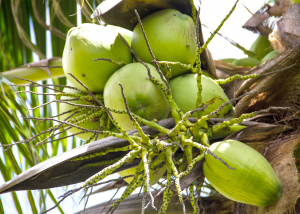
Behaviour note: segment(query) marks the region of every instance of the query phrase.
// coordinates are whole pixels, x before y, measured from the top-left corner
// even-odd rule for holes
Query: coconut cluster
[[[232,64],[237,66],[250,67],[254,67],[259,64],[261,63],[262,64],[278,55],[278,51],[274,50],[268,38],[258,35],[257,39],[252,44],[248,53],[249,57],[245,58],[237,59],[232,58],[222,59],[221,60]]]
[[[114,136],[116,130],[121,130],[119,137],[128,140],[131,150],[122,160],[129,162],[137,157],[141,157],[144,169],[144,176],[139,175],[141,168],[129,169],[120,172],[122,176],[134,174],[132,178],[125,180],[132,185],[142,185],[137,180],[145,182],[148,186],[155,183],[168,171],[167,180],[171,183],[171,170],[173,173],[180,202],[183,202],[179,181],[179,177],[191,169],[191,165],[205,156],[204,173],[214,187],[227,197],[240,202],[261,206],[266,206],[274,202],[280,197],[282,190],[282,185],[269,163],[258,153],[239,142],[229,142],[225,141],[209,146],[209,134],[207,122],[212,117],[233,118],[235,111],[233,106],[229,104],[219,109],[221,105],[230,101],[218,83],[206,75],[197,76],[195,67],[200,64],[196,57],[200,55],[194,21],[191,17],[173,9],[166,9],[151,14],[141,20],[142,25],[138,24],[132,32],[117,27],[92,24],[83,24],[69,31],[63,55],[63,68],[69,81],[80,92],[73,92],[66,88],[65,93],[82,94],[80,100],[60,103],[60,112],[68,112],[59,119],[93,131],[97,129],[112,131],[107,135],[95,136],[95,133],[84,132],[77,137],[86,140],[97,139],[97,137]],[[160,126],[155,122],[169,117],[174,117],[176,126],[171,130],[167,130],[160,127],[164,136],[168,136],[166,140],[156,139],[151,139],[143,133],[138,124],[147,121],[153,126]],[[88,112],[85,108],[91,101],[84,97],[87,92],[87,87],[89,95],[93,94],[98,97],[101,102],[97,113],[91,108]],[[172,148],[173,144],[180,146],[185,155],[181,160],[181,165],[178,172],[173,161],[173,154],[179,147]],[[262,51],[260,43],[266,41],[259,37],[250,49],[261,59],[271,51]],[[211,135],[221,132],[234,125],[238,120],[233,119],[215,126],[216,130],[210,130]],[[254,66],[261,61],[250,57],[246,59],[229,61],[233,64],[240,66]],[[156,162],[165,165],[158,170],[149,169],[149,162],[155,153]],[[105,168],[101,173],[90,178],[83,187],[105,177],[106,173]],[[140,136],[137,144],[126,132],[136,128]],[[199,117],[197,122],[191,125],[187,123],[187,117]],[[261,181],[265,187],[260,192],[251,193],[252,189],[258,189]],[[198,114],[189,112],[201,106],[206,107]],[[201,150],[200,155],[193,159],[193,148]],[[252,183],[247,190],[242,191],[243,186],[247,183]],[[110,173],[120,165],[108,166]],[[76,133],[81,130],[71,128],[70,133]],[[72,104],[82,104],[82,109],[71,105]],[[96,102],[92,102],[93,108],[98,107]],[[252,116],[247,114],[242,120]],[[261,197],[253,199],[257,193]],[[242,180],[241,186],[235,185]],[[189,164],[186,171],[180,170],[185,168]],[[232,171],[231,165],[237,171]],[[221,157],[214,156],[214,152]],[[190,194],[194,191],[192,186]],[[220,176],[219,170],[223,170]],[[111,120],[115,122],[113,126]]]
[[[69,30],[63,54],[63,68],[70,83],[77,88],[85,92],[85,88],[68,74],[72,74],[93,92],[103,94],[104,104],[109,108],[121,110],[126,110],[124,101],[118,83],[123,85],[129,108],[131,112],[147,120],[160,120],[171,116],[170,107],[167,99],[159,87],[149,80],[148,72],[145,66],[138,62],[133,62],[133,57],[130,51],[118,36],[118,32],[124,37],[133,50],[143,62],[148,63],[151,73],[157,80],[161,79],[156,69],[152,64],[152,57],[149,51],[139,23],[132,32],[122,28],[113,26],[102,26],[95,24],[83,24]],[[191,17],[173,9],[166,9],[150,14],[141,21],[152,51],[158,61],[179,62],[186,65],[195,66],[197,46],[195,25]],[[178,65],[169,65],[171,72],[168,77],[172,95],[177,105],[184,113],[196,108],[197,86],[196,75],[188,72],[188,69]],[[202,95],[204,104],[210,102],[211,104],[204,112],[208,113],[215,110],[223,103],[229,100],[219,85],[208,77],[203,76],[202,81],[204,85]],[[112,113],[114,117],[126,131],[135,129],[127,114]],[[234,114],[233,105],[229,105],[217,116],[231,118]],[[61,103],[61,113],[75,107]],[[164,75],[168,73],[166,65],[161,65],[160,68]],[[93,127],[96,122],[86,122],[83,127]],[[90,133],[85,133],[85,138],[80,135],[78,137],[86,140]],[[72,129],[70,133],[75,133],[76,129]],[[62,120],[71,114],[67,114]],[[99,58],[103,59],[94,61]]]

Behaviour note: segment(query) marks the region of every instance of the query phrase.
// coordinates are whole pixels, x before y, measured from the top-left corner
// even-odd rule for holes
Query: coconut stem
[[[260,62],[263,58],[259,56],[253,52],[249,50],[248,50],[242,46],[238,43],[234,41],[229,38],[218,32],[217,34],[229,42],[236,47],[244,52],[244,55],[245,53],[248,57],[252,57],[258,59]],[[203,24],[203,26],[207,28],[213,30],[207,26]]]
[[[157,209],[154,204],[154,200],[153,196],[151,192],[150,185],[150,175],[149,166],[148,153],[146,149],[145,148],[141,149],[143,150],[141,156],[142,156],[142,160],[144,164],[144,178],[146,189],[149,195],[150,195],[151,203],[152,206],[156,211]]]
[[[219,25],[207,40],[203,46],[201,47],[200,52],[201,54],[207,47],[207,46],[209,43],[211,41],[221,28],[233,12],[234,11],[239,0],[237,0],[234,5],[230,11],[226,16],[221,22]]]
[[[182,68],[187,69],[187,70],[192,72],[195,73],[196,73],[196,69],[192,66],[194,65],[188,64],[184,64],[180,62],[176,62],[162,61],[152,60],[153,62],[163,65],[176,65],[181,67]]]
[[[160,206],[159,214],[165,214],[167,211],[168,205],[171,200],[173,193],[173,192],[170,188],[171,182],[172,170],[169,164],[166,165],[167,169],[167,182],[166,186],[167,186],[164,192],[163,201],[163,203],[161,207]]]
[[[62,103],[66,103],[66,104],[74,106],[84,108],[82,107],[97,109],[102,109],[102,108],[101,106],[87,105],[81,104],[77,104],[62,100],[58,100],[54,102]],[[39,108],[46,105],[47,104],[42,104],[44,105],[41,105],[37,107],[30,109],[31,110],[38,108]]]
[[[121,89],[121,92],[124,102],[127,112],[128,115],[134,126],[138,132],[142,139],[142,143],[148,146],[149,147],[151,146],[150,139],[148,136],[146,136],[141,128],[134,117],[132,115],[129,109],[125,94],[124,93],[123,87],[121,83],[120,82],[118,83]]]
[[[189,186],[189,190],[190,196],[191,204],[194,210],[194,213],[198,213],[198,207],[196,206],[195,195],[194,188],[194,184],[192,184]],[[188,164],[191,164],[193,161],[193,147],[189,145],[184,147],[185,148],[185,152],[186,158],[188,162]]]
[[[109,116],[111,120],[118,129],[124,136],[125,139],[129,141],[130,144],[134,147],[138,147],[137,143],[131,138],[129,136],[127,133],[119,124],[113,117],[111,113],[108,109],[109,108],[105,107],[103,103],[96,98],[93,94],[88,88],[87,86],[86,86],[72,74],[71,73],[67,73],[72,77],[80,84],[85,88],[89,95],[93,97],[93,98],[106,112]]]
[[[137,10],[134,10],[136,15],[142,31],[144,38],[148,48],[148,50],[150,54],[151,55],[156,68],[156,69],[160,76],[162,81],[166,84],[167,88],[168,95],[169,93],[170,95],[170,87],[168,82],[165,78],[162,72],[159,67],[159,65],[160,64],[156,63],[156,59],[152,51],[148,40],[142,24],[142,22],[138,13]]]
[[[74,133],[74,134],[59,138],[45,142],[42,143],[42,142],[37,143],[35,146],[35,147],[41,145],[48,143],[52,143],[53,142],[58,141],[72,137],[74,137],[80,134],[82,134],[86,132],[84,131],[79,131],[81,132]],[[65,129],[64,130],[53,135],[52,137],[56,136],[63,133],[64,132],[71,128],[72,127]]]
[[[76,128],[82,130],[85,134],[86,132],[97,133],[102,134],[104,137],[111,136],[127,140],[129,139],[121,133],[116,133],[109,131],[101,131],[90,129],[86,129],[78,126],[71,123],[59,120],[47,118],[40,118],[32,117],[30,118],[24,117],[24,119],[43,120],[51,120],[60,123],[68,125],[68,126]],[[51,128],[46,131],[42,132],[39,134],[25,141],[28,142],[40,135],[47,132],[54,130],[58,125]],[[131,141],[136,141],[140,142],[141,140],[141,138],[137,136],[130,136]],[[24,140],[12,144],[4,145],[0,145],[0,147],[4,146],[8,146],[15,145],[20,143],[24,143],[24,141]]]
[[[61,113],[57,115],[51,116],[53,117],[49,117],[49,118],[53,118],[61,116],[65,114],[70,113],[77,111],[77,113],[84,111],[88,110],[87,109],[86,107],[77,107],[72,109],[71,109],[67,111]],[[35,124],[37,125],[39,123],[41,123],[39,122],[37,123]]]
[[[229,121],[225,121],[221,123],[222,124],[216,126],[215,128],[220,131],[228,128],[228,127],[233,125],[237,123],[241,123],[242,121],[246,119],[251,118],[259,114],[271,112],[269,111],[285,111],[291,109],[288,107],[268,107],[270,108],[261,110],[246,114],[242,114],[239,118],[235,118]]]
[[[65,93],[62,91],[54,88],[48,87],[51,86],[65,88],[69,88],[80,92],[83,93],[84,93],[84,92],[75,87],[70,86],[66,85],[62,85],[48,84],[42,85],[44,84],[40,84],[34,81],[24,78],[13,76],[12,77],[20,80],[27,81],[31,83],[32,83],[34,84],[29,86],[33,87],[41,87],[49,89],[55,91],[62,93]],[[11,84],[9,85],[16,86],[27,86],[29,85],[19,85]]]
[[[190,0],[191,7],[192,13],[192,18],[195,24],[196,24],[197,20],[196,22],[196,9],[194,4],[194,0]]]
[[[101,110],[96,112],[90,111],[85,114],[83,114],[71,119],[65,120],[66,122],[71,123],[78,126],[79,125],[87,122],[91,120],[91,119],[98,118],[103,114],[103,111]],[[60,127],[64,128],[69,125],[65,124]]]
[[[190,165],[189,163],[187,170],[186,170],[182,172],[178,175],[179,177],[180,178],[181,178],[186,175],[190,173],[196,163],[197,163],[204,158],[204,153],[205,155],[204,151],[203,154],[199,155],[195,158],[193,160],[191,163]]]
[[[168,133],[169,131],[170,130],[166,128],[162,126],[161,126],[157,123],[154,121],[149,121],[136,115],[132,113],[133,117],[139,122],[143,124],[148,126],[149,127],[158,131],[162,134],[163,134],[163,135]]]
[[[293,65],[288,66],[282,69],[267,73],[261,74],[257,74],[243,75],[239,75],[237,74],[230,77],[226,79],[222,79],[216,80],[214,81],[219,84],[219,85],[229,83],[236,79],[239,79],[244,80],[254,78],[258,78],[270,75],[276,73],[285,71],[289,70],[297,64],[293,64]]]
[[[251,92],[247,92],[240,96],[236,98],[230,100],[220,105],[220,107],[214,111],[208,114],[209,115],[202,116],[200,120],[196,120],[198,121],[193,125],[192,132],[195,139],[198,139],[202,133],[201,134],[200,129],[204,129],[207,130],[208,128],[207,121],[209,120],[216,115],[226,106],[241,99],[246,96],[250,94],[256,93],[257,91],[258,90],[254,90]]]
[[[117,61],[105,58],[95,58],[97,59],[93,59],[93,61],[104,60],[102,61],[107,61],[113,64],[118,66],[122,66],[127,64],[129,64],[122,61]]]
[[[102,151],[90,154],[83,156],[77,157],[70,160],[71,161],[80,161],[90,159],[97,157],[99,157],[107,154],[113,152],[129,151],[130,150],[130,146],[124,146],[126,147],[116,148],[111,148],[107,149],[104,151]]]
[[[193,208],[193,214],[195,214],[199,213],[199,209],[198,211],[199,208],[196,204],[195,195],[194,188],[194,184],[191,184],[189,187],[189,191],[191,204]]]
[[[179,131],[182,125],[186,125],[184,124],[186,123],[188,118],[194,113],[196,112],[205,110],[206,108],[209,104],[210,103],[206,104],[206,105],[191,111],[186,112],[183,116],[182,118],[168,134],[169,137],[171,138],[175,138],[175,137]]]
[[[141,116],[136,115],[133,113],[130,114],[138,121],[138,122],[143,123],[143,124],[148,126],[149,127],[159,131],[159,132],[163,134],[167,134],[169,131],[169,129],[165,128],[154,121],[149,121],[145,119],[140,117]],[[112,108],[107,108],[109,111],[114,113],[121,114],[127,114],[127,111],[125,110],[120,110]]]
[[[119,158],[113,158],[115,159],[101,161],[97,162],[89,163],[82,166],[81,166],[74,171],[70,173],[66,174],[61,175],[63,176],[51,177],[51,179],[58,179],[60,178],[69,176],[81,170],[82,169],[92,167],[96,167],[100,166],[113,164],[119,161],[121,159]]]
[[[185,207],[182,195],[182,192],[180,184],[179,175],[176,167],[172,159],[173,155],[173,152],[171,147],[169,147],[165,150],[166,154],[167,164],[169,165],[173,172],[173,174],[175,178],[175,184],[178,194],[178,196],[179,200],[182,205],[184,213],[185,213]]]
[[[140,177],[140,173],[143,169],[143,162],[141,162],[137,168],[133,179],[130,183],[126,188],[121,197],[112,204],[108,212],[106,213],[113,213],[114,211],[120,203],[130,195],[143,181],[143,177]]]
[[[44,139],[36,144],[35,147],[39,145],[40,145],[44,144],[42,143],[54,136],[54,132],[59,129],[62,125],[63,124],[59,124],[56,129],[55,129],[51,132],[49,136]],[[66,121],[70,118],[74,116],[77,112],[75,112],[73,113],[64,120]]]
[[[202,78],[201,62],[200,41],[198,44],[197,50],[196,63],[196,67],[197,79],[196,77],[197,85],[197,89],[198,87],[197,93],[196,106],[194,107],[199,108],[200,108],[202,104],[202,83],[201,76]],[[203,111],[199,111],[197,114],[198,119],[200,119],[203,114]]]
[[[93,133],[85,142],[84,144],[88,144],[94,139],[96,135],[99,135],[99,133]],[[102,129],[102,127],[100,126],[98,126],[98,131],[101,131]]]
[[[37,95],[42,95],[46,96],[50,95],[60,97],[65,96],[69,97],[80,98],[77,100],[92,100],[94,99],[90,96],[89,95],[85,96],[80,94],[66,93],[41,93],[30,91],[17,91],[13,93],[16,93],[14,94],[23,93],[29,93]],[[95,95],[96,98],[102,100],[103,100],[103,96],[101,95]]]
[[[81,186],[84,188],[90,185],[94,184],[103,179],[110,174],[116,170],[124,164],[124,163],[133,161],[138,154],[139,154],[141,150],[140,146],[137,150],[133,150],[131,151],[120,160],[116,163],[107,167],[91,177],[85,181],[85,183]]]
[[[34,110],[50,104],[52,103],[59,102],[57,103],[61,102],[76,101],[80,100],[78,99],[80,98],[75,98],[73,99],[58,100],[53,100],[48,102],[36,107],[28,109],[29,110]]]

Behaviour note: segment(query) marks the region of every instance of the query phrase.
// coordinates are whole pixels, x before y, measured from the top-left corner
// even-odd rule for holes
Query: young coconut
[[[122,35],[129,45],[131,45],[131,41],[132,35],[133,32],[124,28],[112,25],[105,25],[105,27],[116,31]]]
[[[262,59],[261,64],[264,64],[266,61],[271,59],[275,57],[279,54],[278,51],[274,50],[269,53]]]
[[[198,92],[197,82],[196,77],[197,79],[197,74],[185,74],[170,80],[170,85],[172,93],[173,98],[178,107],[185,113],[192,110],[196,109],[197,92]],[[210,78],[202,75],[201,79],[202,85],[202,103],[206,104],[207,103],[211,103],[204,111],[204,115],[216,110],[220,105],[230,100],[224,92],[222,88],[214,81]],[[230,105],[225,106],[222,110],[217,116],[221,118],[232,118],[235,113],[234,107],[230,103]],[[197,117],[197,112],[190,116],[193,117]]]
[[[265,56],[274,49],[273,48],[270,43],[268,39],[269,38],[264,37],[260,35],[259,34],[257,38],[251,46],[250,49],[250,51],[254,52],[254,53],[263,58]]]
[[[100,124],[99,118],[95,118],[91,120],[77,126],[87,129],[92,129],[98,127]],[[60,114],[64,112],[65,112],[77,107],[64,103],[60,103],[59,106],[59,112]],[[87,140],[94,134],[90,132],[89,132],[81,134],[75,136],[78,138],[83,140]],[[79,91],[68,88],[65,88],[63,91],[66,93],[79,94],[84,95],[82,96],[87,95],[79,92]],[[83,115],[87,114],[89,110],[88,110],[81,112],[77,113],[70,118],[68,119],[70,119]],[[73,112],[71,113],[64,114],[59,117],[59,119],[63,121],[64,120],[73,114]],[[73,134],[83,131],[81,130],[76,128],[72,128],[68,130],[69,133]],[[88,104],[88,102],[87,102],[79,100],[77,101],[68,101],[75,104]],[[72,84],[68,83],[68,86],[73,86]],[[100,140],[100,135],[99,138]]]
[[[180,62],[184,64],[194,64],[196,60],[196,49],[197,51],[196,32],[194,22],[190,16],[183,14],[174,9],[166,9],[151,14],[141,20],[148,40],[153,53],[157,60],[161,61]],[[151,63],[152,59],[147,47],[140,25],[138,23],[133,31],[132,40],[131,42],[132,48],[144,62]],[[187,70],[177,65],[169,65],[172,72],[172,77],[185,73]],[[165,74],[168,72],[165,66],[160,69]]]
[[[223,58],[225,59],[220,59],[221,61],[231,63],[237,59],[234,58]]]
[[[121,67],[110,62],[101,60],[93,61],[93,59],[100,58],[105,58],[121,62],[128,63],[132,63],[132,55],[124,43],[119,39],[117,31],[99,25],[86,23],[70,29],[68,33],[62,58],[63,62],[63,69],[66,74],[71,73],[90,89],[91,92],[103,92],[105,84],[109,78],[117,69]],[[77,81],[70,77],[69,81],[80,90],[85,91],[85,90]]]
[[[239,66],[250,67],[254,67],[261,62],[257,59],[250,57],[247,58],[237,59],[232,62],[233,65]]]
[[[118,84],[119,82],[123,85],[124,91],[128,104],[130,111],[135,114],[139,116],[148,120],[152,120],[155,119],[159,120],[167,118],[170,108],[169,103],[165,96],[158,86],[155,85],[149,78],[147,70],[145,66],[138,62],[136,63],[132,63],[124,66],[118,70],[110,77],[105,86],[103,95],[104,99],[105,106],[116,109],[121,110],[126,110],[124,102],[119,85]],[[127,114],[122,114],[112,113],[114,118],[116,119],[123,129],[127,131],[135,128]],[[149,66],[151,75],[155,77],[159,81],[160,77],[156,70],[154,66],[147,64]]]
[[[241,203],[250,204],[262,207],[267,206],[278,200],[280,198],[282,191],[282,186],[281,182],[277,176],[269,162],[258,152],[245,144],[235,140],[225,140],[225,141],[214,143],[209,147],[210,151],[227,163],[229,166],[235,169],[230,169],[219,160],[206,153],[205,156],[205,162],[203,166],[203,170],[206,177],[213,187],[227,198]]]

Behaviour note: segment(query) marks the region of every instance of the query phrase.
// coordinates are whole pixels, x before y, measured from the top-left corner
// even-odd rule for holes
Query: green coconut
[[[188,111],[196,109],[197,91],[198,93],[197,83],[197,79],[196,81],[197,75],[195,74],[185,74],[170,80],[170,85],[172,93],[173,98],[178,107],[185,113]],[[202,75],[201,79],[202,83],[202,104],[211,103],[205,110],[203,114],[207,114],[217,109],[222,104],[230,100],[229,99],[222,89],[215,81],[208,77]],[[216,117],[225,118],[232,118],[235,112],[234,108],[231,104],[224,107],[222,111],[217,114]],[[191,117],[196,117],[198,113],[194,113]]]
[[[264,37],[260,35],[259,34],[257,38],[251,46],[250,49],[250,51],[254,52],[257,55],[263,58],[266,55],[273,50],[273,48],[271,44],[268,39],[269,38]]]
[[[232,62],[233,65],[239,66],[250,67],[254,67],[261,62],[257,59],[250,57],[247,58],[237,59]]]
[[[100,124],[99,118],[95,118],[91,121],[89,121],[82,124],[78,125],[79,126],[86,129],[92,129],[99,126]],[[77,107],[64,103],[60,103],[59,106],[59,113],[62,113],[70,110]],[[91,137],[93,133],[92,133],[88,132],[90,133],[85,133],[77,135],[75,136],[78,138],[83,140],[87,140]],[[80,94],[85,96],[86,94],[87,93],[84,94],[76,90],[70,89],[71,88],[66,88],[62,91],[66,92],[64,93]],[[83,131],[81,130],[76,128],[72,128],[68,130],[69,133],[73,134]],[[88,113],[88,110],[85,111],[77,113],[69,119],[74,118]],[[74,113],[66,113],[68,114],[64,114],[59,117],[60,120],[64,120]],[[69,101],[70,103],[79,104],[87,104],[87,102],[78,100],[79,101]],[[73,85],[69,83],[68,85],[70,86],[74,86]]]
[[[234,58],[226,58],[224,59],[220,59],[221,61],[231,63],[237,59]]]
[[[203,166],[204,174],[213,187],[227,198],[241,203],[250,204],[262,207],[268,206],[280,198],[282,191],[282,186],[281,182],[277,176],[269,162],[258,152],[245,144],[235,140],[225,140],[225,141],[214,143],[209,147],[210,151],[227,163],[229,166],[235,169],[229,169],[219,160],[206,153],[205,156],[205,162]]]
[[[261,64],[265,63],[266,61],[271,59],[277,56],[278,55],[278,51],[274,50],[269,53],[262,59]]]
[[[117,61],[122,61],[126,63],[132,63],[132,55],[124,43],[119,39],[117,31],[99,25],[86,23],[70,29],[68,33],[62,58],[63,62],[63,68],[66,75],[69,80],[73,85],[84,91],[86,90],[75,80],[66,73],[71,73],[90,89],[91,92],[103,92],[105,84],[111,75],[120,67],[109,62],[101,60],[97,61],[93,61],[93,59],[100,58],[105,58]]]
[[[180,12],[174,9],[166,9],[151,14],[141,20],[150,45],[153,52],[157,60],[162,61],[179,62],[193,65],[196,60],[196,53],[197,47],[195,26],[191,17]],[[144,62],[151,63],[152,59],[147,47],[140,25],[139,24],[134,28],[131,42],[132,48]],[[175,66],[169,65],[173,77],[177,76],[186,72],[187,70],[182,68],[179,66]],[[165,66],[160,69],[165,74],[168,72]]]
[[[106,107],[122,110],[126,110],[124,102],[119,85],[118,84],[119,82],[123,85],[124,91],[128,104],[130,111],[135,114],[139,116],[148,120],[152,120],[155,119],[159,120],[167,118],[169,111],[170,107],[168,102],[165,96],[158,86],[157,86],[149,79],[148,75],[147,70],[143,64],[139,63],[133,63],[126,65],[118,70],[110,77],[105,86],[104,93],[104,102]],[[122,114],[112,113],[114,117],[117,121],[126,131],[134,129],[134,127],[127,114]],[[153,76],[158,80],[160,80],[160,77],[153,65],[147,64],[150,69],[152,77]]]
[[[131,41],[132,35],[133,32],[124,28],[112,25],[105,25],[105,27],[116,31],[121,34],[128,43],[130,45],[131,45]]]

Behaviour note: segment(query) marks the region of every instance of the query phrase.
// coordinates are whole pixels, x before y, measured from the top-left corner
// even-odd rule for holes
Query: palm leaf
[[[72,27],[76,26],[76,16],[69,16],[76,13],[77,7],[76,3],[72,1],[60,0],[53,1],[19,0],[4,1],[0,0],[0,48],[2,57],[0,57],[0,123],[1,127],[0,140],[0,144],[10,144],[37,134],[43,130],[53,126],[52,122],[44,123],[36,126],[19,116],[25,117],[28,113],[28,109],[24,107],[23,103],[28,103],[34,107],[49,101],[48,97],[39,98],[31,95],[27,96],[23,94],[16,96],[9,86],[2,82],[8,82],[12,84],[24,85],[29,83],[28,81],[15,78],[13,77],[20,77],[34,81],[47,80],[51,74],[51,78],[57,78],[65,76],[62,69],[61,59],[67,31]],[[67,147],[67,140],[53,143],[52,154],[47,151],[47,146],[45,145],[35,148],[33,142],[18,145],[16,151],[10,149],[2,153],[5,161],[1,161],[1,172],[6,181],[10,180],[14,175],[22,172],[18,163],[22,163],[22,167],[28,169],[52,156],[58,155],[59,145],[63,143],[63,150],[66,151]],[[37,109],[33,111],[34,115],[40,117],[47,117],[51,116],[52,108],[47,106],[42,109]],[[39,212],[36,206],[36,198],[29,190],[27,196],[31,209],[32,214]],[[58,56],[58,58],[52,58],[38,63],[23,66],[24,64],[33,62],[33,55],[36,53],[40,60],[45,59],[52,48],[52,56]],[[48,193],[54,202],[55,198],[51,191],[47,191],[40,194],[41,208],[46,209],[45,199]],[[20,205],[17,194],[12,193],[15,206],[18,213],[22,213],[24,208]],[[66,78],[61,78],[59,79],[52,79],[55,83],[66,85]],[[43,67],[35,67],[38,66],[61,66],[57,68],[50,68],[48,74]],[[51,30],[51,40],[46,38],[46,30]],[[50,19],[46,15],[47,9],[50,13]],[[30,87],[30,90],[37,91],[36,87]],[[35,38],[35,42],[32,41],[33,36],[32,32],[34,32]],[[46,20],[50,20],[51,23],[46,24]],[[0,209],[4,209],[1,202]],[[59,207],[60,212],[63,213],[61,208]],[[47,84],[45,81],[40,84]],[[24,90],[21,87],[17,90]],[[25,164],[21,161],[25,159]]]

